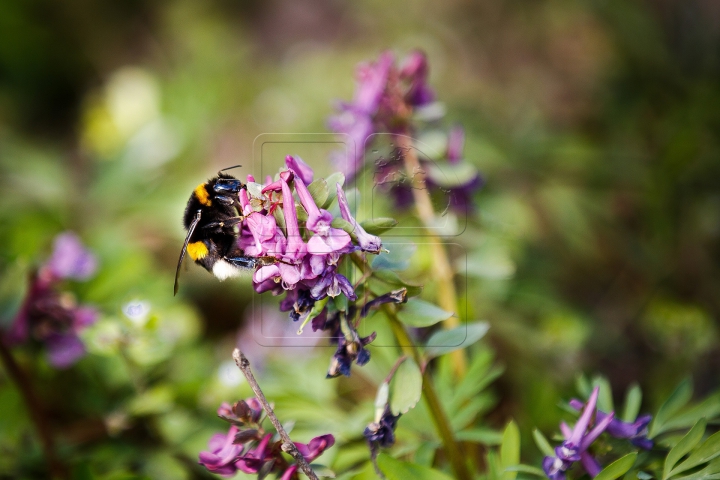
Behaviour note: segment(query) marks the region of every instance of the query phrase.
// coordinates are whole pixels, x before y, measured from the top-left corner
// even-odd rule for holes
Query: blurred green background
[[[582,372],[606,374],[619,396],[635,380],[644,387],[648,411],[685,376],[692,373],[699,395],[719,386],[718,317],[720,313],[720,4],[713,0],[466,1],[344,2],[333,0],[92,1],[4,0],[0,10],[0,313],[7,327],[22,298],[28,271],[48,256],[55,234],[75,230],[100,258],[100,272],[92,281],[70,286],[78,298],[103,310],[101,321],[85,334],[92,351],[75,368],[57,373],[24,350],[17,359],[35,373],[37,390],[47,399],[62,452],[77,457],[76,467],[95,474],[137,472],[153,478],[201,478],[207,474],[193,463],[211,433],[226,427],[213,417],[220,400],[232,401],[251,394],[227,360],[238,335],[247,341],[246,314],[254,298],[249,279],[220,283],[195,266],[183,272],[179,297],[170,295],[174,269],[184,234],[180,220],[190,189],[222,167],[249,162],[257,134],[323,132],[334,101],[352,97],[354,65],[389,48],[401,55],[416,47],[427,51],[431,70],[430,82],[447,108],[449,120],[467,128],[466,156],[483,172],[487,186],[477,195],[478,215],[458,241],[469,251],[467,317],[491,321],[489,344],[506,373],[493,385],[498,403],[483,413],[487,425],[500,427],[512,416],[520,423],[525,445],[534,426],[551,432],[561,415],[557,401],[572,394],[575,377]],[[372,416],[372,383],[382,378],[392,362],[375,348],[373,362],[350,378],[327,382],[323,377],[332,349],[257,349],[261,376],[282,417],[295,419],[299,441],[324,432],[358,443],[330,462],[339,470],[368,455],[358,435]],[[0,476],[32,475],[41,454],[19,395],[7,377],[0,379]],[[123,315],[125,304],[146,301],[150,314],[138,323]],[[321,172],[330,171],[326,158],[304,158]]]

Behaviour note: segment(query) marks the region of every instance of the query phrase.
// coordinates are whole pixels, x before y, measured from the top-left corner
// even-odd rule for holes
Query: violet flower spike
[[[351,214],[348,202],[344,191],[339,183],[336,183],[337,199],[342,218],[353,225],[354,232],[358,240],[358,244],[363,251],[376,254],[380,252],[382,248],[382,240],[377,236],[367,233]]]

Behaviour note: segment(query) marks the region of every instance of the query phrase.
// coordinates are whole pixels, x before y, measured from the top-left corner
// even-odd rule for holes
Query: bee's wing
[[[183,245],[177,266],[174,285],[174,295],[176,295],[179,287],[179,283],[178,282],[180,269],[186,252],[189,241],[195,229],[201,218],[201,212],[202,211],[198,210],[194,219],[188,229],[188,232]]]

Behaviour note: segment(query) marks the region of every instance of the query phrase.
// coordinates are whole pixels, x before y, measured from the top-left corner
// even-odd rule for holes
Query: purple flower
[[[308,289],[299,288],[288,292],[287,293],[286,298],[280,303],[280,311],[289,311],[289,318],[295,322],[305,318],[309,314],[316,302],[312,297]]]
[[[327,374],[327,378],[333,378],[342,375],[350,377],[351,365],[354,361],[359,366],[365,365],[370,359],[370,352],[364,347],[376,339],[376,331],[366,337],[359,337],[355,330],[351,334],[354,339],[350,341],[342,335],[339,339],[336,352],[331,360],[331,364]]]
[[[649,450],[653,447],[654,443],[647,438],[649,424],[652,419],[652,415],[646,414],[637,417],[635,421],[631,423],[622,421],[616,418],[612,418],[606,430],[609,435],[619,439],[628,439],[633,445],[644,449]],[[584,403],[576,399],[572,399],[569,403],[573,409],[580,410],[584,407]],[[607,413],[597,410],[597,417],[598,421],[603,421],[608,415]]]
[[[434,101],[435,97],[434,91],[427,85],[427,81],[429,70],[427,59],[425,54],[420,51],[413,51],[405,60],[400,70],[400,79],[410,84],[405,95],[406,102],[413,106],[418,107],[426,105]]]
[[[371,446],[371,449],[376,449],[377,446],[386,448],[392,446],[395,442],[394,432],[397,426],[397,422],[401,415],[393,415],[389,406],[386,406],[383,413],[378,421],[370,423],[365,429],[363,434],[368,442]]]
[[[336,185],[338,203],[342,218],[352,224],[354,232],[358,240],[358,244],[363,251],[371,253],[380,253],[382,246],[382,242],[379,237],[367,233],[351,214],[348,202],[344,192],[340,184],[338,182]]]
[[[86,306],[76,306],[71,297],[63,296],[57,291],[60,281],[67,278],[86,279],[95,271],[97,264],[93,255],[87,252],[74,234],[67,232],[55,237],[53,253],[47,263],[31,276],[28,292],[5,337],[6,341],[12,345],[26,342],[31,338],[45,344],[48,361],[53,367],[62,369],[69,367],[85,354],[86,350],[78,334],[96,321],[98,314],[94,308]]]
[[[460,126],[456,124],[450,131],[448,135],[448,143],[446,157],[449,163],[456,164],[463,158],[463,153],[465,137],[464,129]]]
[[[352,108],[356,111],[372,114],[377,110],[387,85],[391,70],[395,61],[394,55],[390,51],[386,51],[381,54],[376,62],[364,63],[359,65],[356,72],[357,86],[353,101]]]
[[[236,465],[238,469],[245,473],[254,474],[258,473],[266,462],[272,459],[272,450],[269,443],[272,437],[272,434],[266,434],[257,446],[238,459]]]
[[[355,301],[357,298],[352,285],[344,275],[338,273],[333,269],[328,269],[317,281],[310,289],[310,295],[316,300],[321,300],[327,296],[336,297],[342,293],[350,300]]]
[[[228,477],[232,476],[237,472],[238,468],[235,464],[238,457],[242,452],[243,446],[234,444],[234,439],[239,430],[235,425],[232,425],[226,435],[220,434],[216,434],[211,437],[208,443],[208,451],[199,452],[199,463],[211,472]]]
[[[295,176],[299,178],[305,183],[309,185],[313,180],[314,173],[311,167],[306,163],[298,156],[287,155],[285,161],[287,168],[291,170],[295,175]]]
[[[307,252],[318,255],[323,255],[344,250],[351,242],[351,238],[348,233],[340,229],[332,228],[331,224],[333,217],[327,210],[321,210],[315,203],[308,189],[300,178],[295,178],[295,188],[302,204],[308,214],[308,219],[306,223],[307,228],[315,234],[308,242],[307,247]]]
[[[365,143],[368,137],[377,131],[374,126],[373,118],[376,114],[382,102],[394,64],[394,57],[391,52],[387,51],[381,54],[377,62],[365,63],[359,65],[356,72],[357,86],[352,103],[338,103],[339,114],[330,118],[328,122],[329,128],[338,133],[344,133],[350,136],[352,152],[347,156],[337,151],[332,162],[351,179],[362,165]]]
[[[595,426],[587,431],[594,413],[600,388],[596,387],[593,391],[575,426],[571,429],[564,422],[559,426],[566,440],[555,449],[555,457],[546,457],[543,461],[543,468],[548,478],[560,480],[565,478],[564,472],[575,462],[580,461],[588,473],[594,477],[600,471],[600,467],[587,450],[591,445],[607,428],[614,417],[613,411],[601,419],[597,418]]]
[[[245,400],[241,400],[230,406],[227,402],[223,402],[217,411],[218,416],[224,420],[236,425],[251,424],[257,424],[262,416],[263,412],[263,408],[259,401],[254,396]]]
[[[243,250],[245,254],[255,257],[266,256],[276,256],[280,254],[285,240],[281,232],[278,228],[274,217],[269,215],[263,215],[258,212],[253,212],[245,218],[244,223],[247,227],[240,236],[238,242],[238,246]]]
[[[57,236],[54,241],[54,247],[53,252],[50,258],[44,266],[53,276],[59,279],[63,279],[86,280],[93,276],[97,267],[97,262],[94,255],[85,249],[78,236],[71,232],[65,232]]]
[[[331,155],[331,162],[333,166],[344,174],[348,179],[352,179],[356,173],[360,170],[363,164],[365,145],[366,140],[375,132],[374,130],[372,118],[367,114],[346,109],[336,116],[329,118],[328,125],[331,131],[346,134],[349,138],[349,154],[343,151],[334,151]]]
[[[86,350],[84,344],[75,333],[68,333],[64,334],[52,333],[45,340],[45,344],[47,351],[48,360],[52,366],[58,369],[64,369],[70,367],[86,354]]]
[[[283,197],[283,212],[286,224],[287,238],[287,242],[283,256],[283,260],[297,264],[303,258],[308,248],[303,241],[298,224],[297,214],[295,208],[294,198],[288,184],[285,180],[281,179],[281,185]],[[298,184],[302,184],[302,180],[295,178],[296,190]]]
[[[334,436],[330,434],[323,435],[314,438],[307,444],[293,442],[302,456],[303,456],[308,463],[310,463],[318,457],[327,449],[332,447],[335,442]],[[289,480],[295,477],[298,468],[297,463],[287,468],[281,477],[281,480]]]

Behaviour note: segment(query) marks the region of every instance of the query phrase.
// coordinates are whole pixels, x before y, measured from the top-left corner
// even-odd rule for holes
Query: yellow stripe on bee
[[[187,248],[187,252],[190,257],[195,261],[199,260],[205,257],[208,253],[208,249],[206,245],[201,241],[188,244]]]
[[[212,204],[205,186],[205,184],[199,184],[194,191],[194,192],[200,203],[206,206],[211,206]]]

